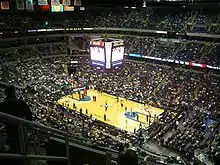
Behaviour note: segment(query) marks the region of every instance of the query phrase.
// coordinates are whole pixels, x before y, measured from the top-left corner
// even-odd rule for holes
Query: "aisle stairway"
[[[184,49],[187,43],[181,43],[176,49],[173,55],[172,54],[172,59],[175,59],[176,54]]]
[[[201,52],[202,54],[198,62],[198,63],[202,63],[203,59],[206,55],[210,54],[213,48],[213,44],[211,43],[206,43],[203,48],[202,50],[201,48]]]
[[[164,83],[166,83],[166,78],[170,76],[171,73],[169,71],[170,68],[168,68],[167,71],[167,73],[165,77],[161,78],[158,85],[153,91],[151,95],[152,96],[156,95],[157,91],[158,93]]]

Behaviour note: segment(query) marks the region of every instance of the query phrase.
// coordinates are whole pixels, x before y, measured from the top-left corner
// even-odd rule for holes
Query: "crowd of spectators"
[[[148,54],[151,56],[160,58],[169,59],[173,59],[174,54],[175,56],[175,51],[177,48],[178,44],[166,42],[157,41],[157,42],[153,44],[153,48],[151,54]]]
[[[87,65],[81,64],[81,67],[76,71],[80,73],[85,73],[85,77],[90,79],[90,82],[95,85],[93,86],[97,89],[98,88],[111,94],[114,95],[127,98],[135,101],[142,102],[148,98],[155,88],[160,82],[163,77],[164,77],[166,73],[166,69],[161,68],[163,67],[152,65],[146,65],[143,63],[126,62],[124,70],[118,71],[113,73],[91,72],[90,71]],[[113,83],[109,83],[110,80]],[[139,91],[143,91],[144,92],[139,92]]]
[[[200,42],[194,41],[181,41],[183,40],[175,41],[170,41],[162,38],[158,38],[138,36],[123,36],[125,49],[125,53],[141,54],[143,56],[149,56],[166,59],[174,60],[178,60],[186,62],[192,62],[201,63],[215,67],[220,67],[218,53],[220,48],[219,43]],[[0,43],[0,47],[7,47],[0,49],[0,54],[1,62],[5,61],[5,57],[7,57],[7,61],[14,61],[26,59],[29,59],[36,56],[40,57],[47,56],[48,54],[52,55],[67,54],[67,49],[66,44],[62,38],[56,40],[55,37],[45,38],[30,39],[25,42],[21,40],[17,40],[10,42]],[[81,37],[71,37],[71,42],[74,49],[70,52],[71,54],[80,55],[84,49],[84,54],[87,52],[89,44],[89,36],[83,36],[85,37],[79,36]],[[12,43],[19,43],[23,46],[16,46]],[[9,47],[5,46],[8,45]]]
[[[213,141],[211,145],[209,145],[209,147],[202,152],[206,155],[208,156],[206,157],[210,158],[208,159],[213,161],[217,163],[218,163],[219,159],[219,152],[220,154],[219,147],[220,137],[218,134]]]
[[[206,120],[210,119],[218,121],[217,119],[219,115],[218,112],[219,107],[218,100],[220,96],[220,89],[216,85],[220,83],[219,77],[214,77],[208,74],[191,72],[187,70],[171,67],[167,69],[160,69],[156,73],[153,73],[154,77],[159,78],[163,77],[163,81],[162,84],[152,97],[152,89],[158,86],[158,84],[152,88],[152,84],[146,81],[148,80],[153,81],[149,77],[145,78],[145,81],[141,78],[144,85],[135,86],[135,81],[130,89],[128,83],[129,79],[123,79],[122,74],[119,82],[117,74],[121,72],[114,73],[114,76],[110,74],[101,73],[90,75],[91,83],[95,82],[96,86],[104,86],[103,90],[115,95],[126,96],[130,99],[140,102],[146,99],[148,99],[159,102],[159,106],[166,107],[180,113],[181,118],[176,118],[173,122],[173,114],[168,113],[161,118],[162,121],[157,122],[152,125],[147,132],[151,138],[153,134],[157,139],[169,131],[173,130],[172,136],[164,143],[168,146],[171,146],[181,152],[186,151],[192,154],[195,149],[203,147],[213,139],[209,137],[215,135],[216,131],[216,126],[211,126],[209,131],[204,127],[210,127],[206,125]],[[133,62],[126,62],[125,70],[131,70],[130,75],[123,71],[125,76],[131,75],[137,79],[140,72],[151,76],[152,71],[151,68],[144,66],[143,68],[140,64]],[[181,108],[182,105],[186,105],[188,108]],[[124,85],[119,83],[121,81],[127,83]],[[80,67],[81,74],[84,67]],[[115,83],[114,77],[117,79],[117,84]],[[187,116],[193,116],[186,120]],[[154,83],[159,80],[153,79]],[[111,79],[113,83],[109,86]],[[182,112],[189,110],[186,114]],[[138,73],[135,68],[139,68]],[[149,85],[149,89],[145,87]],[[149,95],[145,91],[149,91]],[[129,90],[129,94],[125,92]],[[177,127],[173,126],[177,123]],[[141,97],[143,96],[148,96],[150,97]],[[155,66],[153,70],[155,72]],[[196,107],[193,109],[190,107]]]
[[[216,115],[216,112],[219,107],[218,100],[220,94],[220,90],[217,84],[219,84],[219,78],[206,74],[200,73],[196,73],[178,68],[168,67],[133,61],[126,61],[124,65],[124,69],[113,73],[106,74],[95,69],[91,71],[89,65],[88,58],[82,57],[78,59],[79,63],[76,73],[72,78],[76,78],[82,76],[92,84],[95,89],[100,89],[114,95],[124,97],[135,101],[142,102],[146,100],[151,100],[155,102],[159,102],[156,106],[161,106],[167,109],[172,109],[177,113],[182,113],[181,105],[186,104],[199,107],[200,111],[190,114],[192,117],[185,121],[184,128],[177,129],[173,132],[172,137],[165,141],[166,145],[175,148],[180,151],[191,152],[204,145],[194,145],[194,140],[199,141],[209,135],[201,134],[202,137],[196,135],[199,134],[190,130],[193,123],[197,129],[203,129],[204,116],[205,110],[209,111]],[[110,131],[110,126],[103,125],[92,118],[64,109],[55,103],[61,96],[65,95],[65,89],[63,92],[62,87],[64,83],[69,81],[68,75],[65,71],[64,63],[66,59],[62,57],[58,58],[45,58],[28,61],[24,63],[17,62],[3,65],[1,69],[3,74],[1,82],[13,84],[17,86],[29,86],[33,92],[27,100],[31,106],[37,121],[49,126],[63,130],[69,129],[68,131],[85,138],[94,139],[98,145],[105,146],[109,143],[113,144],[111,148],[115,148],[120,144],[115,142],[115,134],[109,135],[113,132],[119,133],[119,141],[126,141],[127,132],[121,131]],[[170,130],[174,129],[171,123],[176,121],[171,112],[163,115],[160,120],[154,122],[147,132],[153,139],[157,139]],[[183,134],[184,139],[178,139]],[[184,143],[180,149],[179,143]],[[107,141],[102,140],[104,137]],[[200,116],[199,120],[196,116]],[[170,125],[166,127],[163,125]],[[82,135],[83,132],[87,134]]]
[[[23,31],[29,29],[45,28],[58,27],[103,27],[126,28],[147,29],[162,30],[180,32],[191,31],[202,32],[215,33],[219,33],[219,11],[214,9],[212,11],[208,10],[186,9],[178,9],[144,8],[146,9],[130,10],[119,10],[111,11],[107,10],[104,12],[100,10],[80,11],[71,15],[62,12],[58,18],[54,13],[38,18],[33,14],[25,15],[24,13],[19,16],[13,14],[0,17],[1,26],[0,31],[5,31],[7,34],[10,30]],[[191,28],[187,28],[188,25]]]
[[[200,54],[201,49],[204,44],[194,43],[187,43],[183,49],[176,54],[175,59],[183,61],[191,61],[198,62],[198,61],[201,56],[201,52]]]
[[[207,52],[206,54],[202,60],[202,62],[208,64],[212,66],[220,66],[220,58],[218,54],[220,51],[220,46],[218,45],[217,45],[213,44],[215,45],[211,45],[207,48]]]
[[[149,56],[161,58],[165,59],[176,60],[187,62],[203,63],[207,65],[212,65],[210,66],[218,67],[220,66],[218,53],[220,48],[219,43],[213,43],[203,42],[191,41],[193,42],[183,41],[175,42],[171,41],[171,42],[166,40],[153,38],[149,37],[135,37],[125,36],[124,39],[125,49],[125,53],[130,54],[128,53],[140,54],[144,56]]]
[[[194,111],[190,112],[187,112],[182,115],[183,119],[181,120],[176,120],[179,121],[175,123],[176,125],[176,129],[173,133],[167,140],[165,143],[172,148],[178,149],[180,151],[188,151],[188,153],[193,154],[196,148],[203,148],[210,144],[211,143],[213,139],[213,135],[215,135],[216,133],[217,122],[211,125],[206,125],[209,120],[209,119],[216,120],[218,115],[216,114],[217,112],[215,111],[209,112],[196,107],[196,108],[191,109]]]
[[[108,147],[112,149],[119,149],[122,143],[130,144],[142,148],[146,137],[158,141],[159,144],[175,149],[180,152],[184,152],[192,154],[197,148],[203,148],[213,140],[211,137],[215,136],[218,132],[216,125],[209,127],[207,132],[206,120],[210,119],[214,120],[219,124],[218,115],[220,92],[220,79],[210,74],[191,71],[180,68],[171,67],[126,60],[123,69],[110,73],[101,72],[94,68],[91,70],[88,57],[79,57],[79,63],[75,75],[71,77],[67,75],[66,63],[72,59],[67,54],[66,48],[64,43],[49,43],[47,44],[29,45],[25,47],[17,47],[6,49],[1,52],[1,60],[6,62],[1,64],[0,71],[0,83],[5,84],[13,84],[17,87],[21,88],[24,92],[20,91],[19,96],[26,101],[29,105],[33,114],[35,122],[71,133],[82,138],[84,142],[92,144],[96,146]],[[63,88],[70,79],[76,79],[83,76],[96,89],[100,89],[110,94],[122,97],[139,102],[154,102],[154,105],[168,110],[171,109],[175,112],[169,111],[165,112],[146,130],[140,130],[143,137],[136,134],[132,134],[127,132],[102,123],[91,117],[80,114],[74,111],[69,111],[68,108],[57,105],[55,102],[69,91]],[[176,59],[187,61],[204,61],[215,66],[219,64],[215,55],[219,52],[219,46],[215,46],[207,50],[206,54],[202,54],[202,48],[206,46],[199,43],[192,42],[186,43],[176,43],[161,41],[154,38],[140,37],[125,37],[125,41],[126,53],[139,53],[143,55],[150,55],[155,57]],[[71,39],[80,49],[87,49],[88,38],[76,38]],[[162,26],[169,26],[169,16],[165,22],[158,17],[156,24],[152,24],[152,27],[160,28],[157,23],[162,21]],[[108,20],[103,22],[108,25],[120,27],[120,25]],[[138,28],[137,21],[132,23],[125,22],[125,25]],[[139,13],[131,12],[130,18],[140,16]],[[0,87],[0,102],[4,97],[3,91]],[[119,19],[124,19],[126,15],[119,17]],[[43,41],[39,38],[39,43]]]
[[[143,55],[148,55],[154,47],[154,42],[155,42],[154,38],[140,37],[133,37],[127,36],[124,38],[125,52],[128,53],[135,53]]]

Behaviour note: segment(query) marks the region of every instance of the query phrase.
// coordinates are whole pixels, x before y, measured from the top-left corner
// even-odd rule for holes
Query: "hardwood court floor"
[[[91,99],[92,100],[86,101],[79,101],[75,99],[72,99],[70,95],[69,96],[65,96],[58,100],[58,104],[66,106],[69,104],[69,108],[73,110],[73,104],[74,102],[77,108],[76,111],[80,112],[79,111],[81,107],[82,109],[82,113],[86,115],[86,109],[88,109],[88,115],[92,114],[92,116],[98,120],[99,120],[108,124],[127,131],[132,132],[134,131],[134,127],[137,131],[139,128],[141,123],[142,128],[150,126],[148,121],[147,123],[146,116],[150,112],[152,117],[157,116],[161,114],[163,110],[158,108],[152,107],[151,106],[144,108],[143,104],[128,100],[126,102],[126,100],[122,98],[118,99],[120,100],[118,103],[116,97],[105,93],[100,94],[95,90],[88,90],[87,93],[87,97],[88,95]],[[130,118],[126,117],[125,112],[129,113],[131,110],[132,107],[132,112],[135,112],[139,117],[139,121],[137,121],[137,117],[132,117]],[[97,100],[94,102],[92,99],[92,96],[96,96]],[[107,111],[105,111],[105,104],[107,101],[108,107]],[[104,119],[104,114],[106,114],[107,119],[105,122]],[[121,100],[123,103],[123,109],[121,106]],[[125,111],[125,107],[127,107],[128,111]],[[153,122],[153,118],[151,118],[151,123]]]

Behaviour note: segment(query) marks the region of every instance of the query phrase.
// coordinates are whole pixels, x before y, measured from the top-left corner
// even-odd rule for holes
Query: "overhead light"
[[[126,9],[130,7],[126,6],[124,6],[125,9],[126,7]]]
[[[146,1],[144,0],[143,2],[143,6],[145,9],[146,5]]]
[[[85,10],[85,7],[80,7],[80,10],[83,10],[81,11]]]
[[[131,7],[131,9],[136,9],[136,7]]]

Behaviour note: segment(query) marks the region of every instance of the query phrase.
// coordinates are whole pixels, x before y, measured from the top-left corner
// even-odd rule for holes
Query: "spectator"
[[[118,165],[138,165],[138,157],[136,152],[131,149],[128,149],[119,153],[118,161]]]
[[[0,112],[2,112],[19,118],[23,118],[27,120],[32,120],[32,114],[30,110],[28,105],[23,101],[16,98],[15,93],[15,88],[12,86],[8,86],[5,91],[6,95],[6,99],[0,104]],[[9,146],[9,152],[14,153],[20,153],[21,149],[20,147],[19,134],[17,126],[13,125],[9,123],[6,123],[7,141],[7,142]],[[23,163],[18,161],[13,160],[9,160],[7,161],[3,161],[3,165],[5,163],[9,165]]]

